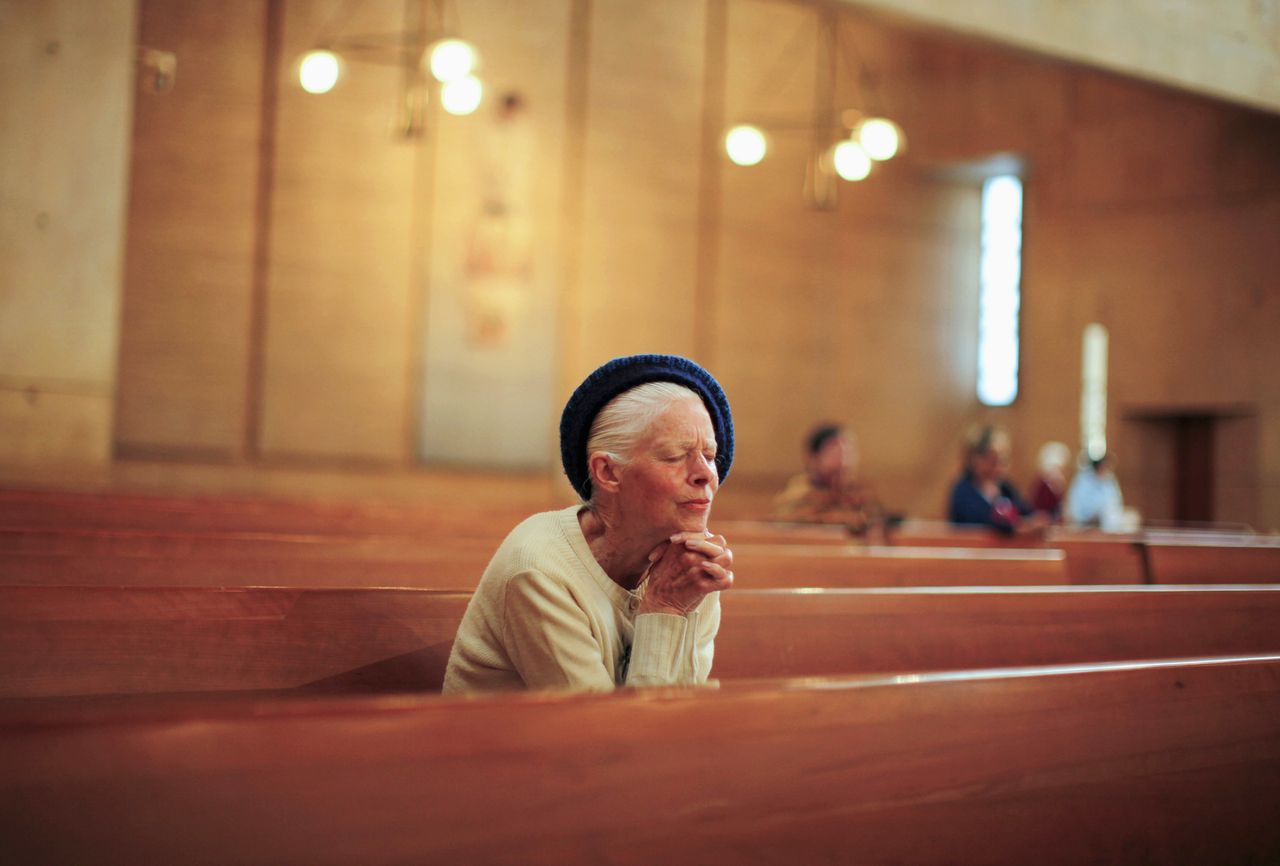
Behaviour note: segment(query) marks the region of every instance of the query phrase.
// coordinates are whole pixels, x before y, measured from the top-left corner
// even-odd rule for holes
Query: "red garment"
[[[1044,477],[1038,477],[1035,482],[1031,491],[1031,506],[1035,511],[1047,513],[1056,519],[1060,518],[1063,496],[1063,492]]]

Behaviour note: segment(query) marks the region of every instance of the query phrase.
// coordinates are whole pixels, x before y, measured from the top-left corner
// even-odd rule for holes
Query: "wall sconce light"
[[[809,204],[818,209],[832,209],[836,202],[835,178],[851,182],[862,181],[873,172],[877,163],[891,159],[903,151],[905,136],[900,126],[881,113],[862,108],[841,108],[836,105],[835,90],[842,55],[856,85],[867,76],[855,53],[851,61],[843,49],[836,11],[828,6],[818,10],[819,50],[825,53],[815,87],[815,109],[809,118],[775,117],[767,120],[746,118],[730,127],[724,137],[724,147],[729,160],[738,166],[755,166],[769,154],[771,136],[795,133],[808,134],[812,141],[805,189]],[[858,89],[858,102],[865,107],[869,104]]]

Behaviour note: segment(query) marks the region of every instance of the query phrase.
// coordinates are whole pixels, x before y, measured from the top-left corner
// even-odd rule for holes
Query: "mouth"
[[[704,511],[709,509],[711,504],[711,499],[695,499],[679,502],[681,508],[697,511]]]

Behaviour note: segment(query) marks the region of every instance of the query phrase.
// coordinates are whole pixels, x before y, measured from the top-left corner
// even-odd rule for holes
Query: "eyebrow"
[[[679,448],[686,451],[693,450],[697,447],[697,443],[689,440],[679,442],[671,443],[673,447]],[[708,440],[707,445],[712,449],[717,449],[717,444],[714,439]]]

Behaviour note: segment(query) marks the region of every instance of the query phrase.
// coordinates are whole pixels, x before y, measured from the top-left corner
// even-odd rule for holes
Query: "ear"
[[[618,490],[620,478],[620,467],[605,452],[596,452],[588,456],[588,463],[589,475],[594,489],[614,493]]]

